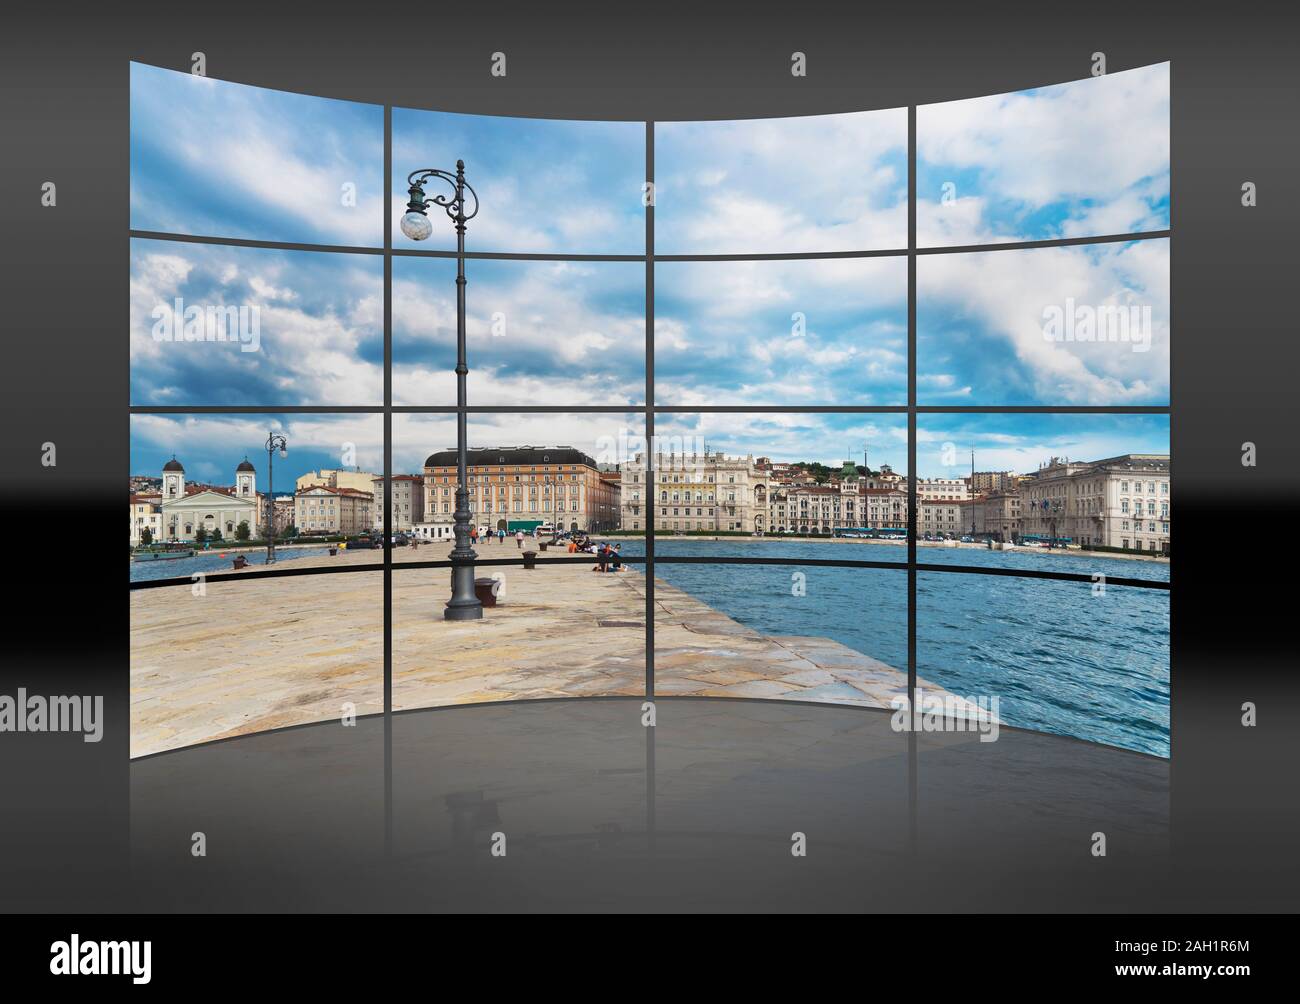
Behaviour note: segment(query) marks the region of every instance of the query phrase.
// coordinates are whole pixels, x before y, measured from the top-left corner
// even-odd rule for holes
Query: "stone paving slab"
[[[133,591],[131,595],[131,756],[296,724],[329,720],[382,712],[383,637],[382,572],[208,583],[205,596],[193,596],[189,585]],[[601,575],[582,562],[526,570],[506,566],[500,601],[481,621],[453,623],[441,619],[450,577],[446,569],[397,571],[393,576],[393,709],[571,696],[639,696],[645,691],[645,579],[636,569]],[[766,636],[666,583],[655,580],[655,691],[662,695],[806,700],[884,708],[906,691],[906,674],[830,639],[811,636]],[[394,550],[405,560],[440,560],[448,544]],[[337,555],[342,563],[370,563],[380,556],[371,551]],[[941,687],[918,680],[927,695],[951,698]],[[514,550],[480,547],[484,557]],[[953,697],[959,710],[971,707]]]

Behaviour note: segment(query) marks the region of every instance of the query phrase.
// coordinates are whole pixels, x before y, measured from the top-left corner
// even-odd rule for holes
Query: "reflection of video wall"
[[[131,65],[131,521],[133,756],[273,728],[418,707],[583,696],[757,698],[886,707],[931,694],[974,720],[1053,732],[1168,756],[1170,539],[1169,64],[1026,91],[903,109],[763,120],[642,123],[524,119],[393,108],[267,90],[135,64]],[[444,622],[456,484],[456,291],[455,228],[435,208],[431,238],[415,244],[399,230],[410,172],[460,161],[481,205],[466,234],[469,478],[475,545],[495,604],[470,625]],[[616,557],[583,550],[608,541]]]

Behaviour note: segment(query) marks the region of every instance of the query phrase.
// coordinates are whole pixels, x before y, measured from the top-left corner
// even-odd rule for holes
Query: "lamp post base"
[[[446,605],[444,611],[444,619],[454,621],[475,620],[483,618],[482,602],[477,598],[474,588],[474,565],[456,565],[452,570],[452,598]]]
[[[444,609],[444,619],[451,621],[461,621],[482,619],[483,611],[481,602],[476,598],[468,603],[459,603],[455,600],[449,601]]]

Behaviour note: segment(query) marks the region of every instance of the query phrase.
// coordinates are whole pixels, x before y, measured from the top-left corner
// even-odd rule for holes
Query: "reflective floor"
[[[1003,728],[996,742],[980,742],[976,733],[898,733],[887,710],[692,697],[659,699],[655,728],[641,726],[641,700],[588,698],[412,711],[393,715],[389,770],[382,718],[306,726],[162,754],[132,763],[132,884],[141,910],[594,910],[611,911],[746,910],[1117,910],[1158,902],[1168,872],[1168,761],[1078,741]]]

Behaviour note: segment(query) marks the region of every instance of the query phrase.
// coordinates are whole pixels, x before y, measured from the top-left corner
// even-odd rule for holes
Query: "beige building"
[[[390,529],[393,533],[410,531],[424,519],[424,478],[419,475],[394,475],[391,480],[393,487],[393,497],[390,519]],[[372,493],[375,499],[373,510],[374,528],[382,530],[385,499],[385,482],[383,476],[372,479]]]
[[[130,543],[132,547],[139,546],[142,542],[142,532],[147,529],[151,535],[153,543],[163,542],[163,527],[160,503],[162,495],[146,493],[130,496]]]
[[[1023,535],[1045,538],[1051,534],[1054,520],[1056,537],[1068,537],[1071,544],[1104,546],[1163,553],[1170,549],[1171,495],[1171,457],[1166,454],[1129,454],[1087,463],[1052,458],[1029,479],[1021,482]]]
[[[330,469],[323,469],[319,471],[312,471],[297,478],[296,491],[320,485],[335,488],[346,488],[365,493],[373,493],[373,482],[378,475],[358,470]]]
[[[975,496],[987,495],[994,492],[1005,492],[1014,490],[1017,483],[1017,477],[1014,471],[994,472],[977,472],[973,473],[970,479],[970,486],[971,494]]]
[[[918,503],[934,500],[965,500],[971,497],[969,479],[954,479],[933,478],[929,479],[917,479],[916,486],[916,492]],[[906,490],[906,478],[901,486]]]
[[[790,489],[783,485],[771,485],[769,492],[769,512],[768,527],[771,532],[783,533],[791,531],[790,514]]]
[[[191,541],[196,539],[201,528],[209,537],[219,532],[224,539],[235,539],[240,523],[247,522],[251,538],[257,537],[262,520],[261,507],[262,497],[257,494],[255,468],[246,458],[236,467],[234,486],[187,485],[184,466],[174,457],[163,466],[160,508],[163,541]]]
[[[299,490],[295,496],[295,524],[300,534],[310,535],[321,534],[354,535],[370,531],[373,520],[373,493],[349,488],[339,488],[322,485],[316,485]]]
[[[770,518],[769,507],[770,471],[766,465],[758,465],[752,455],[741,458],[706,452],[689,454],[661,453],[656,456],[652,483],[646,467],[646,455],[642,452],[622,467],[621,527],[626,530],[645,530],[653,511],[656,532],[720,531],[735,532],[768,532]]]
[[[508,530],[552,523],[557,529],[605,532],[618,528],[620,484],[599,470],[593,458],[572,446],[522,447],[473,448],[468,451],[467,478],[472,525]],[[440,538],[453,536],[457,471],[457,451],[444,450],[430,455],[425,462],[423,480],[423,520],[414,527],[423,537]]]
[[[862,497],[857,480],[844,480],[835,484],[825,485],[799,485],[789,489],[789,518],[793,521],[789,525],[801,533],[830,533],[839,528],[859,526]]]
[[[972,501],[973,519],[977,534],[986,535],[996,540],[1008,542],[1018,539],[1021,533],[1021,495],[1014,488],[1010,490],[993,490]]]
[[[917,533],[921,535],[930,534],[941,534],[949,536],[960,536],[970,532],[969,501],[952,499],[919,499]]]
[[[906,530],[908,525],[908,500],[906,491],[896,486],[890,487],[867,487],[862,490],[864,521],[859,525],[873,529]]]

